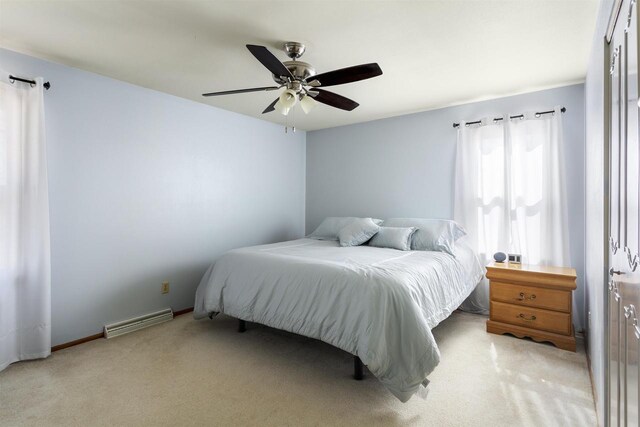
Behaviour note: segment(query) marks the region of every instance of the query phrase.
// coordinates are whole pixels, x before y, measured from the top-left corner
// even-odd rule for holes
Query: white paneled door
[[[625,0],[615,4],[611,22],[615,24],[607,47],[609,69],[607,91],[609,110],[609,160],[609,189],[608,193],[609,215],[608,243],[609,251],[608,294],[608,417],[607,422],[612,426],[640,426],[639,410],[640,404],[640,372],[639,368],[640,342],[640,232],[639,222],[640,176],[638,81],[638,17],[636,0]]]

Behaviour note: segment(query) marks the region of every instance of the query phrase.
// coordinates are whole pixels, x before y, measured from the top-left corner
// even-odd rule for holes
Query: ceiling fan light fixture
[[[305,114],[307,114],[316,106],[317,102],[310,96],[306,94],[301,98],[300,104]]]

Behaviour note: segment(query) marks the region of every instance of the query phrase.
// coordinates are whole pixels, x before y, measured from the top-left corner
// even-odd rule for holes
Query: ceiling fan
[[[299,100],[304,113],[308,114],[315,105],[316,101],[342,110],[351,111],[360,104],[348,98],[320,88],[354,82],[367,79],[381,75],[382,71],[377,63],[363,64],[318,74],[310,64],[298,60],[305,51],[305,45],[297,42],[286,42],[284,46],[284,50],[291,60],[283,62],[279,60],[264,46],[246,44],[247,49],[272,73],[273,78],[277,85],[273,86],[205,93],[205,97],[251,92],[266,91],[274,91],[286,86],[286,90],[261,113],[265,114],[277,110],[286,116]]]

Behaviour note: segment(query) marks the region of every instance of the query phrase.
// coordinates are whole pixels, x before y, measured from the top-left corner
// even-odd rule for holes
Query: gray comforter
[[[431,330],[454,311],[477,285],[485,271],[472,251],[461,241],[456,245],[456,257],[441,252],[407,251],[360,246],[343,248],[337,242],[300,239],[292,241],[232,250],[223,256],[209,268],[197,289],[194,314],[197,319],[220,313],[318,339],[358,356],[368,368],[398,399],[405,402],[423,385],[428,384],[427,377],[439,363],[440,355]]]

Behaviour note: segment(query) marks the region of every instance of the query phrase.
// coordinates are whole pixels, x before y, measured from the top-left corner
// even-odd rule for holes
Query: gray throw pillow
[[[339,236],[340,245],[344,247],[351,246],[358,246],[366,242],[377,233],[380,227],[370,218],[360,218],[351,222],[339,231],[338,238]]]
[[[407,251],[411,249],[411,241],[413,234],[418,230],[414,227],[388,227],[382,226],[369,242],[370,247],[371,246],[382,248],[389,248]]]
[[[340,230],[355,220],[363,219],[364,218],[352,217],[327,217],[322,222],[308,237],[317,240],[332,240],[337,241]],[[380,219],[372,219],[375,224],[380,225],[383,221]]]
[[[384,221],[384,226],[403,227],[414,227],[418,230],[413,234],[411,246],[411,250],[439,251],[448,253],[454,256],[455,241],[466,234],[466,230],[454,221],[450,220],[436,219],[412,218],[392,218]]]

